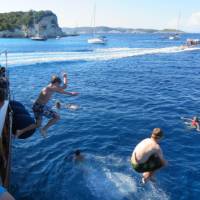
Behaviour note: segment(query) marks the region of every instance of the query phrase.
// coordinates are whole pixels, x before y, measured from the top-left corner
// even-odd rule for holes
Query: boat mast
[[[96,32],[95,27],[96,13],[96,4],[95,2],[93,9],[93,13],[91,21],[91,26],[93,27],[92,30],[93,28],[92,34],[93,32],[93,37],[95,37]]]
[[[176,31],[178,35],[178,32],[180,24],[181,12],[179,10],[179,13],[177,23],[177,28]]]

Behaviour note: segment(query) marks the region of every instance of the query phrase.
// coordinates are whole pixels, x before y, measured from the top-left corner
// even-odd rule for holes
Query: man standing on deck
[[[166,161],[164,159],[162,151],[159,144],[158,144],[160,140],[163,136],[163,131],[159,128],[154,128],[150,138],[147,138],[141,141],[135,148],[132,154],[131,161],[132,166],[134,170],[138,172],[143,174],[142,182],[145,183],[150,179],[151,179],[155,172],[157,170],[165,166],[166,165]]]
[[[46,133],[48,128],[57,122],[60,118],[60,116],[54,111],[49,107],[46,105],[51,98],[54,93],[59,93],[67,95],[75,96],[79,94],[76,92],[68,92],[63,89],[66,89],[67,88],[67,84],[68,82],[66,73],[64,73],[63,76],[63,83],[65,83],[61,86],[62,81],[61,80],[60,78],[56,76],[52,76],[52,78],[50,84],[43,88],[39,95],[38,99],[34,103],[32,108],[36,119],[36,123],[29,126],[21,130],[17,130],[16,136],[18,137],[26,132],[40,127],[42,122],[42,116],[44,116],[48,118],[51,118],[48,122],[44,127],[40,129],[41,134],[45,137],[46,137]]]

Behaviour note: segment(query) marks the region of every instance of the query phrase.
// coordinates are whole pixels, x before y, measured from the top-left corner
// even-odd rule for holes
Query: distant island
[[[103,26],[99,26],[94,28],[90,27],[60,28],[58,24],[57,17],[52,11],[37,11],[31,10],[27,12],[18,12],[0,13],[0,37],[7,38],[28,38],[33,37],[39,35],[48,38],[52,38],[68,36],[75,36],[81,34],[92,34],[95,28],[95,33],[100,34],[114,34],[118,33],[120,34],[149,33],[183,33],[183,31],[172,29],[157,30],[155,29],[144,29],[140,28],[136,29],[130,28],[115,28]]]
[[[184,33],[183,31],[174,29],[165,29],[161,30],[153,29],[144,29],[140,28],[136,29],[130,28],[115,28],[103,26],[98,26],[94,28],[92,27],[82,27],[68,28],[66,27],[61,29],[67,34],[71,34],[75,33],[80,34],[91,34],[94,32],[98,34],[115,34],[117,33],[122,34],[126,34],[131,33],[129,34],[140,33]]]
[[[65,36],[65,35],[60,27],[58,26],[57,17],[52,11],[36,11],[30,10],[32,11],[24,12],[18,12],[0,13],[0,37],[9,38],[26,38],[33,37],[37,35],[46,36],[44,37],[50,38],[54,38],[58,36],[60,37]]]

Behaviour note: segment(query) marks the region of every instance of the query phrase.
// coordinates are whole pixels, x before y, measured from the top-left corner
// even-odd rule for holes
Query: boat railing
[[[5,64],[2,66],[0,66],[0,90],[1,90],[4,97],[2,98],[1,98],[0,117],[0,167],[0,173],[2,185],[6,187],[9,191],[10,183],[11,164],[12,146],[12,111],[9,105],[10,97],[9,81],[8,64],[7,65],[8,61],[7,50],[0,52],[0,57],[5,55]]]

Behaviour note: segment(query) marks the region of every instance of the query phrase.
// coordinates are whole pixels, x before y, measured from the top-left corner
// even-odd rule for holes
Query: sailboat
[[[46,41],[47,39],[47,37],[40,35],[39,26],[39,22],[37,25],[37,31],[36,36],[31,37],[31,40],[38,41]],[[34,28],[36,24],[35,23],[35,17],[34,20]]]
[[[88,43],[93,44],[106,44],[106,40],[105,37],[100,36],[96,36],[95,31],[95,22],[96,10],[96,6],[95,4],[94,8],[93,21],[92,19],[93,23],[93,37],[89,39],[88,38]]]
[[[169,40],[179,40],[180,38],[180,34],[179,33],[175,33],[169,36]],[[177,24],[177,31],[178,31],[180,20],[180,12],[178,17]]]
[[[180,38],[179,34],[177,33],[174,34],[169,36],[169,40],[179,40]]]

